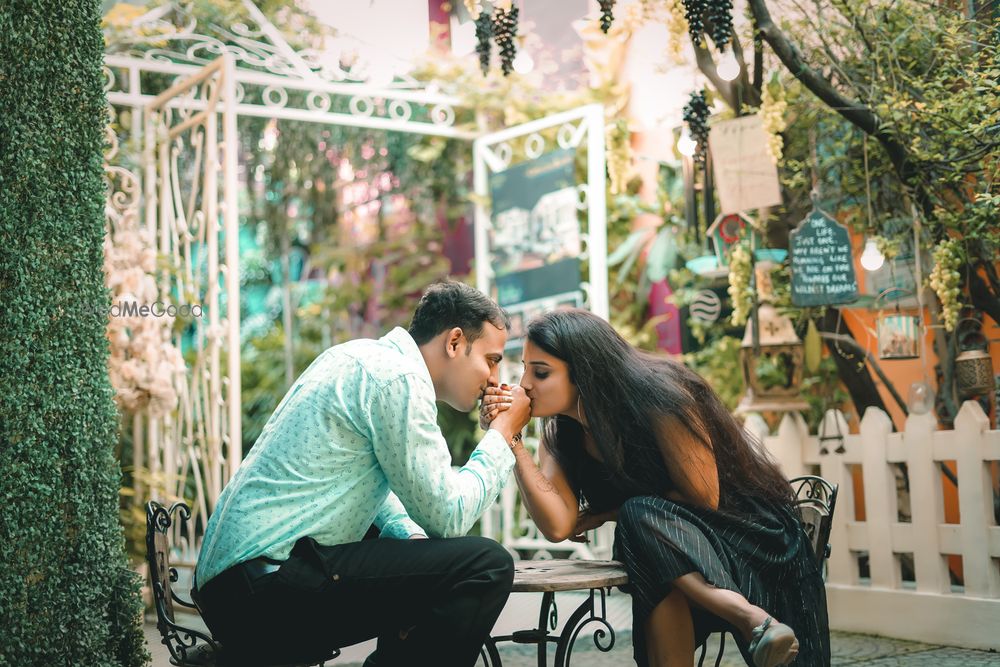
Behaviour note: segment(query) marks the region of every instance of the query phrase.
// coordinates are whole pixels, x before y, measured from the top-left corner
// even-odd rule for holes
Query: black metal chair
[[[210,634],[179,624],[175,616],[174,603],[190,610],[195,614],[201,615],[195,600],[187,601],[178,596],[173,590],[171,585],[179,580],[176,568],[170,566],[170,546],[168,537],[176,512],[185,524],[190,518],[190,509],[183,503],[175,503],[168,508],[155,501],[149,501],[146,506],[146,545],[151,587],[157,618],[157,626],[162,642],[169,650],[171,664],[180,667],[221,667],[226,664],[220,643],[212,638]],[[320,665],[339,656],[340,650],[336,650],[323,661],[309,664]],[[306,665],[290,665],[287,667],[309,667]]]
[[[794,503],[799,513],[803,529],[810,541],[814,555],[822,569],[831,551],[829,540],[839,487],[820,477],[813,475],[807,475],[789,479],[796,499]],[[722,632],[720,638],[720,646],[715,665],[719,667],[724,654],[726,633]],[[697,667],[702,667],[707,651],[707,642],[702,647]]]
[[[810,540],[814,553],[821,567],[825,564],[825,560],[830,557],[831,549],[829,540],[839,487],[818,476],[806,475],[789,480],[796,497],[795,503],[800,515],[803,527]]]

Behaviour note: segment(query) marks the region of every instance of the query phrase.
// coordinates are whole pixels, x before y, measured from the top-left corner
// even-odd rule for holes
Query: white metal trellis
[[[241,459],[240,338],[238,229],[237,118],[241,116],[285,119],[474,140],[476,192],[486,191],[486,165],[498,172],[502,167],[492,147],[527,135],[526,155],[540,155],[545,146],[538,131],[557,126],[560,147],[579,146],[585,136],[588,153],[587,249],[590,259],[590,280],[584,284],[591,310],[607,318],[603,108],[593,104],[483,137],[459,124],[460,115],[474,116],[457,98],[413,87],[411,81],[379,88],[353,82],[350,73],[322,64],[316,52],[295,52],[251,2],[243,1],[257,26],[237,25],[198,33],[193,22],[184,31],[149,38],[169,45],[105,57],[105,89],[111,105],[132,110],[132,136],[143,146],[141,174],[111,166],[122,185],[112,182],[108,205],[141,185],[144,198],[130,197],[133,216],[144,206],[145,232],[160,255],[169,259],[172,269],[161,274],[160,293],[166,301],[185,299],[203,304],[208,322],[198,322],[192,360],[179,392],[180,404],[176,413],[162,417],[138,414],[134,423],[134,462],[149,469],[155,483],[149,494],[166,500],[181,495],[190,475],[196,487],[193,511],[207,517]],[[481,238],[489,222],[484,210],[477,206],[476,229],[477,281],[485,289]],[[153,11],[140,21],[157,22],[171,7]],[[162,93],[153,78],[171,77],[175,83]],[[221,312],[219,276],[224,284],[225,317]],[[222,141],[217,135],[221,115]],[[577,556],[592,555],[584,548]]]
[[[503,172],[509,165],[513,151],[512,142],[523,141],[525,154],[530,158],[539,156],[545,150],[545,140],[539,132],[557,126],[557,143],[560,148],[578,148],[586,139],[587,155],[587,182],[585,186],[587,221],[585,256],[589,259],[589,281],[582,286],[587,295],[587,305],[591,311],[605,319],[609,316],[607,269],[605,170],[605,149],[604,110],[601,104],[591,104],[481,136],[473,142],[474,164],[474,188],[477,195],[475,237],[476,277],[478,289],[488,293],[493,279],[489,262],[488,235],[491,224],[489,211],[484,202],[488,194],[489,173]]]
[[[181,497],[190,474],[196,489],[194,512],[207,516],[242,457],[240,386],[240,335],[237,176],[238,139],[235,110],[235,66],[231,55],[224,55],[141,105],[143,152],[142,160],[146,234],[159,255],[170,265],[159,274],[159,294],[161,302],[200,307],[203,314],[196,319],[189,372],[180,379],[178,410],[162,417],[147,416],[145,450],[137,437],[135,466],[145,465],[153,476],[152,496]],[[181,348],[181,331],[174,335],[176,347]],[[193,166],[184,160],[191,155]]]
[[[587,146],[587,183],[581,186],[585,196],[587,217],[584,256],[589,262],[588,280],[580,286],[586,295],[586,304],[591,311],[605,319],[609,316],[607,264],[605,172],[605,123],[603,106],[592,104],[481,136],[473,142],[474,172],[474,188],[477,195],[475,237],[476,276],[478,288],[489,294],[494,278],[490,264],[489,233],[493,223],[486,202],[489,184],[489,174],[502,172],[510,166],[515,145],[519,144],[525,156],[532,160],[546,151],[546,141],[541,132],[557,127],[556,147],[566,149]],[[610,558],[613,539],[613,527],[606,525],[592,532],[590,544],[567,541],[555,546],[541,536],[518,499],[518,488],[511,479],[501,493],[498,506],[483,516],[481,534],[496,538],[509,548],[533,551],[535,558],[551,557],[552,552],[567,552],[574,558]],[[528,438],[527,446],[538,448],[537,438]]]

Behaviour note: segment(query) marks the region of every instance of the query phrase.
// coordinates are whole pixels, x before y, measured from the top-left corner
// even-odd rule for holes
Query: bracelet
[[[515,447],[522,442],[522,434],[519,432],[512,436],[510,443],[511,448]]]

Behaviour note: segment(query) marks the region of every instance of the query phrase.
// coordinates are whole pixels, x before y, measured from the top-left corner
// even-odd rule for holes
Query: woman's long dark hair
[[[670,482],[663,479],[665,467],[658,437],[663,437],[662,419],[674,418],[713,451],[719,476],[720,509],[725,509],[734,494],[785,504],[793,500],[790,486],[772,459],[752,442],[705,380],[679,362],[633,349],[606,321],[585,310],[559,310],[542,315],[528,324],[527,339],[547,353],[567,363],[571,382],[577,387],[589,429],[607,467],[618,484],[631,495],[663,495]],[[567,459],[567,450],[559,446],[555,423],[546,424],[545,446],[567,469],[574,467]]]

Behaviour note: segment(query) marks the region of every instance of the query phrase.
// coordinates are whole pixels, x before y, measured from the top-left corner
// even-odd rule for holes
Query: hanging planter
[[[971,398],[975,396],[991,394],[995,389],[995,381],[991,356],[988,352],[988,342],[980,329],[959,333],[959,346],[961,350],[955,360],[956,388],[960,398],[964,399]],[[958,326],[967,321],[978,323],[978,319],[964,318]]]
[[[879,307],[876,324],[879,356],[880,360],[899,360],[919,358],[920,318],[915,315],[902,313],[897,302],[894,312],[886,314],[883,307]],[[893,287],[885,290],[879,294],[875,301],[877,306],[889,293],[900,292],[912,295],[912,291]]]

